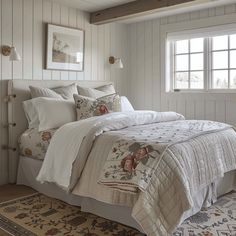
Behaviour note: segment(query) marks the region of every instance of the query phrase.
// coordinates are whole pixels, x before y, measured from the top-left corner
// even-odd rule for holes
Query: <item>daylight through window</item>
[[[171,54],[170,63],[172,72],[170,73],[171,81],[171,90],[191,90],[232,89],[236,89],[236,33],[231,35],[226,35],[202,38],[204,37],[177,40],[170,42]]]

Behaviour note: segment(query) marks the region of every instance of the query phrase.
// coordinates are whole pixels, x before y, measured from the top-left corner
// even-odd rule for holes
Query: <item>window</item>
[[[170,60],[169,67],[170,86],[169,91],[190,90],[199,90],[203,91],[216,90],[229,90],[236,89],[236,33],[226,35],[203,37],[186,37],[186,39],[172,40],[169,43]]]
[[[174,44],[174,89],[204,89],[204,38],[198,38],[196,39],[176,41]]]

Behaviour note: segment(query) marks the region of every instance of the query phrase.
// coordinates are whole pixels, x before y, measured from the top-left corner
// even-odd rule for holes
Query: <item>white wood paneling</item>
[[[207,119],[225,122],[236,125],[236,94],[213,94],[202,93],[198,94],[184,93],[165,93],[164,63],[165,59],[163,55],[164,47],[162,34],[164,29],[171,29],[174,31],[178,30],[176,26],[186,29],[193,27],[201,27],[226,23],[236,22],[236,5],[233,4],[224,6],[176,15],[132,24],[129,25],[129,53],[130,59],[129,82],[129,93],[133,104],[136,109],[151,109],[159,111],[173,110],[183,114],[189,119]],[[152,30],[150,27],[152,24]]]
[[[1,146],[8,143],[7,129],[4,129],[2,125],[7,123],[7,107],[3,100],[7,92],[7,80],[12,79],[35,79],[39,80],[43,79],[48,80],[52,79],[71,80],[92,80],[105,79],[109,81],[115,81],[121,95],[127,92],[126,84],[127,78],[127,68],[121,71],[117,70],[112,70],[108,62],[108,57],[111,55],[121,57],[123,61],[127,63],[128,53],[128,44],[127,42],[128,26],[121,24],[114,24],[102,26],[94,26],[89,24],[89,16],[86,12],[56,3],[51,0],[0,0],[0,39],[1,45],[15,45],[23,60],[19,62],[10,62],[8,57],[0,56],[0,95],[1,99],[0,108],[0,142]],[[46,51],[46,23],[51,23],[66,26],[85,29],[85,56],[84,71],[80,72],[58,71],[45,69]],[[0,184],[7,183],[8,175],[8,165],[7,152],[0,149]],[[111,53],[117,53],[118,55]]]
[[[33,20],[32,22],[33,16],[33,1],[31,0],[23,0],[22,13],[23,11],[23,26],[22,24],[23,29],[22,48],[23,46],[22,55],[22,59],[23,69],[22,74],[25,75],[21,77],[24,79],[32,79],[33,77],[33,36],[32,32],[33,28]],[[49,7],[47,6],[46,6],[46,2],[44,7]],[[45,12],[46,14],[46,9]]]

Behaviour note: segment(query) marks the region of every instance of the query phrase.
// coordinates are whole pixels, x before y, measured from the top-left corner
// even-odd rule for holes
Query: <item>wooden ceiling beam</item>
[[[103,24],[127,18],[149,13],[152,13],[159,10],[159,9],[177,5],[192,2],[197,0],[137,0],[132,2],[117,6],[94,12],[90,14],[90,23],[100,25],[98,24]]]

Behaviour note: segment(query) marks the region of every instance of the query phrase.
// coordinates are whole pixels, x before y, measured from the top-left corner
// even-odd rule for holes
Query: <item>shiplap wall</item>
[[[128,65],[127,50],[127,26],[120,24],[110,24],[102,26],[89,25],[89,15],[82,11],[54,3],[49,0],[0,0],[0,45],[14,45],[23,58],[20,62],[10,62],[8,57],[0,56],[0,96],[1,100],[0,107],[0,119],[1,123],[0,132],[0,142],[1,146],[7,143],[7,130],[1,126],[7,123],[7,107],[3,100],[6,95],[7,87],[6,80],[13,79],[35,79],[39,80],[44,79],[48,80],[52,79],[59,80],[109,80],[114,81],[120,94],[126,94],[126,78]],[[44,69],[45,57],[45,37],[46,23],[56,24],[73,27],[81,28],[85,30],[85,61],[84,72],[52,71]],[[0,185],[8,182],[8,167],[7,152],[0,149]],[[112,69],[108,63],[108,57],[111,55],[122,58],[125,66],[124,70],[118,70]]]
[[[129,26],[129,55],[130,59],[129,82],[129,94],[132,102],[137,109],[153,109],[159,111],[165,111],[170,110],[179,112],[183,114],[189,119],[208,119],[230,123],[236,125],[236,94],[220,94],[192,93],[188,94],[182,93],[165,93],[164,63],[165,59],[163,55],[164,40],[162,35],[166,28],[172,28],[174,31],[184,27],[188,28],[192,26],[201,27],[226,23],[236,22],[236,4],[225,6],[177,15],[131,24]]]

